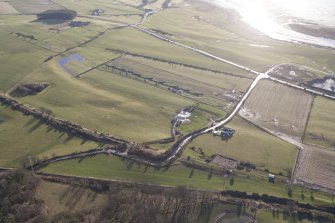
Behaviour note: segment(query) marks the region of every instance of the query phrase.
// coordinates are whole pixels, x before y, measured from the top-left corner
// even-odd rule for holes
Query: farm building
[[[274,183],[275,181],[275,175],[273,174],[269,174],[268,177],[269,182]]]
[[[99,8],[95,9],[91,12],[92,17],[93,16],[100,16],[103,12],[104,14],[104,10]]]
[[[214,135],[220,136],[225,139],[230,138],[232,137],[235,132],[235,130],[233,129],[224,127],[224,128],[217,130],[214,129],[213,132]]]
[[[188,111],[182,111],[174,118],[178,121],[176,122],[180,122],[182,123],[186,121],[186,122],[190,120],[187,119],[191,116],[192,113]]]

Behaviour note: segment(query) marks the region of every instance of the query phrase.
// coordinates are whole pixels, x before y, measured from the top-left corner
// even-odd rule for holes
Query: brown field
[[[225,168],[236,169],[239,164],[240,163],[236,160],[219,155],[215,155],[215,157],[212,161],[213,163]]]
[[[304,132],[308,117],[309,112],[313,101],[313,96],[307,94],[302,91],[287,87],[287,86],[266,80],[267,81],[261,81],[252,93],[246,102],[245,107],[240,113],[243,117],[256,124],[271,131],[283,133],[288,135],[301,138]]]
[[[7,2],[1,2],[0,0],[0,15],[7,14],[13,14],[17,13],[17,12],[14,7]]]
[[[331,150],[328,150],[314,146],[309,146],[305,145],[303,150],[300,151],[298,160],[296,165],[295,178],[296,181],[301,184],[312,187],[320,188],[330,192],[335,192],[335,161],[334,163],[335,157],[335,152]]]

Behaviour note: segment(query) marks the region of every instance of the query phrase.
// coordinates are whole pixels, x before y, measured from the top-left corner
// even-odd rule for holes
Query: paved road
[[[269,77],[270,80],[286,85],[291,87],[305,91],[309,93],[310,93],[320,96],[335,100],[335,96],[330,95],[325,93],[314,90],[304,87],[294,84],[281,80],[277,79],[278,78]]]
[[[251,69],[241,65],[233,62],[216,56],[201,50],[188,46],[162,36],[148,30],[142,28],[135,25],[131,25],[131,27],[132,27],[148,34],[153,36],[157,38],[168,42],[182,47],[185,48],[189,49],[198,53],[206,56],[219,61],[226,63],[239,68],[247,71],[254,74],[258,75],[260,73]]]
[[[159,11],[153,10],[151,11],[149,11],[144,14],[141,20],[142,21],[140,21],[137,23],[132,26],[135,26],[140,25],[144,23],[149,16],[158,12]]]
[[[253,82],[246,93],[245,93],[243,97],[232,112],[227,118],[218,123],[213,126],[208,128],[201,133],[207,133],[213,130],[226,124],[232,119],[242,106],[253,90],[257,85],[260,80],[265,79],[270,77],[266,74],[268,73],[260,73]]]
[[[303,87],[271,77],[268,74],[275,69],[278,65],[271,68],[265,73],[261,73],[253,70],[247,67],[241,65],[205,52],[169,39],[135,25],[130,26],[134,28],[144,32],[157,38],[168,42],[191,50],[211,58],[231,65],[247,71],[253,74],[256,74],[257,76],[247,91],[231,113],[228,117],[213,126],[206,128],[201,131],[195,131],[177,141],[174,145],[176,148],[172,150],[171,154],[163,161],[153,161],[140,157],[135,156],[131,156],[126,152],[120,152],[112,149],[100,151],[98,153],[108,153],[138,161],[139,162],[148,164],[154,166],[165,166],[171,163],[175,158],[177,154],[181,152],[185,145],[186,145],[193,139],[201,135],[212,131],[228,123],[236,114],[240,109],[260,80],[265,79],[269,79],[273,81],[311,93],[322,96],[332,99],[335,99],[335,97],[327,94]],[[67,156],[61,157],[56,161],[60,161],[68,159],[79,158],[75,155],[69,155]],[[93,154],[87,153],[89,154],[81,154],[80,158],[86,156]],[[154,13],[150,11],[148,15]],[[51,161],[55,163],[55,160]],[[93,153],[97,154],[97,152]],[[48,161],[45,162],[48,163]]]
[[[253,74],[260,75],[261,73],[244,66],[225,59],[219,57],[206,52],[186,45],[180,43],[157,34],[151,31],[142,28],[135,25],[131,25],[131,27],[132,27],[148,34],[162,40],[191,50],[211,58],[231,65],[247,71]],[[335,96],[334,96],[317,91],[304,87],[280,80],[276,78],[270,77],[266,77],[276,82],[278,82],[286,85],[292,87],[314,94],[321,96],[326,97],[330,99],[334,99],[335,101]],[[316,71],[323,72],[310,67],[305,66],[303,65],[299,65],[299,66],[314,70]],[[269,74],[274,68],[279,66],[283,64],[281,64],[273,67],[264,74]]]

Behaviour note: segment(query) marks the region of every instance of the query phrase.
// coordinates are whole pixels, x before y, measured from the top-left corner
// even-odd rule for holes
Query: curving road
[[[136,161],[154,166],[160,167],[165,166],[171,163],[187,144],[193,139],[203,134],[209,133],[215,129],[220,127],[228,123],[236,114],[240,109],[260,80],[265,79],[269,79],[276,82],[298,89],[303,90],[307,92],[329,98],[335,100],[335,96],[330,95],[300,86],[284,81],[269,76],[268,74],[275,69],[278,65],[271,68],[265,73],[261,73],[253,70],[249,68],[225,59],[216,56],[206,52],[174,41],[150,31],[142,28],[135,25],[129,25],[132,27],[148,34],[162,40],[191,50],[198,53],[206,56],[213,59],[223,62],[257,75],[257,76],[247,91],[231,113],[223,120],[213,126],[207,127],[203,129],[198,130],[186,135],[177,141],[171,148],[171,152],[168,156],[164,161],[154,161],[141,157],[134,155],[129,155],[128,151],[124,152],[120,152],[113,149],[104,149],[100,151],[96,151],[93,155],[99,153],[106,153],[124,157]],[[41,164],[47,164],[53,162],[62,161],[62,160],[78,158],[76,154],[66,155],[67,156],[60,157],[56,160],[47,160]],[[81,154],[80,158],[81,157],[92,155],[91,153],[86,154]],[[156,12],[149,12],[139,24],[149,15]]]
[[[269,78],[269,77],[267,73],[260,73],[253,82],[246,93],[244,95],[240,101],[230,115],[225,119],[213,126],[203,131],[202,133],[207,133],[214,130],[215,129],[228,123],[235,115],[239,110],[249,96],[260,80],[264,79]]]

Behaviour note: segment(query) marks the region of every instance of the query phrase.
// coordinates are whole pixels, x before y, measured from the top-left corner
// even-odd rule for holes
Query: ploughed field
[[[38,109],[46,109],[59,118],[73,122],[85,127],[138,143],[171,137],[171,121],[182,108],[193,106],[197,108],[190,118],[190,122],[176,128],[180,133],[185,134],[211,124],[211,119],[218,119],[227,114],[256,77],[243,70],[156,38],[127,25],[138,23],[148,9],[162,9],[150,16],[140,26],[156,33],[259,71],[265,71],[273,64],[288,62],[315,64],[316,68],[334,69],[334,54],[329,50],[300,45],[293,48],[291,43],[280,42],[257,35],[244,24],[229,10],[224,10],[202,1],[161,0],[155,1],[126,0],[112,1],[103,0],[93,1],[44,0],[36,1],[11,0],[0,4],[0,92],[10,95],[20,102]],[[134,163],[111,156],[100,155],[81,160],[75,159],[51,164],[42,170],[47,172],[122,180],[132,180],[172,186],[182,185],[211,190],[236,190],[288,198],[286,185],[283,181],[273,184],[266,179],[269,171],[286,180],[293,168],[297,151],[295,147],[259,129],[236,116],[228,126],[237,132],[228,142],[208,134],[194,140],[190,146],[201,147],[207,156],[219,154],[229,161],[235,160],[256,165],[256,171],[237,171],[232,182],[221,175],[187,166],[182,163],[189,157],[195,161],[198,155],[188,149],[170,168],[158,169]],[[14,167],[27,160],[28,156],[43,158],[96,148],[97,144],[55,130],[35,119],[0,106],[0,143],[1,147],[0,166]],[[246,103],[246,108],[250,110],[247,119],[264,128],[299,137],[303,135],[313,97],[302,92],[266,81],[261,81]],[[331,145],[333,137],[331,122],[333,107],[325,109],[317,105],[313,109],[312,116],[308,128],[307,140],[320,135],[328,140],[325,146]],[[88,24],[84,26],[71,26],[67,23],[55,24],[37,21],[34,13],[56,8],[65,8],[79,12],[75,22]],[[42,83],[48,84],[46,88],[35,94],[13,94],[19,86],[36,86]],[[139,78],[121,75],[114,69],[105,68],[108,64],[124,70],[142,74]],[[319,204],[330,204],[330,199],[322,193],[315,193],[315,200],[304,201]],[[301,200],[301,187],[293,190],[293,200]],[[94,9],[103,9],[102,15],[91,15]],[[159,150],[168,149],[169,145],[160,145]],[[255,172],[262,173],[260,178]]]
[[[7,2],[3,1],[1,1],[0,4],[0,15],[5,14],[11,14],[18,13],[14,7],[12,5]]]
[[[313,100],[313,96],[308,94],[303,91],[288,87],[284,85],[275,83],[267,80],[262,80],[251,94],[240,113],[245,118],[261,127],[274,132],[284,133],[284,134],[301,138],[303,136],[309,113]]]
[[[320,186],[326,189],[326,190],[334,193],[335,183],[335,178],[334,174],[335,170],[335,151],[329,150],[315,146],[311,146],[305,145],[303,150],[299,152],[299,157],[297,163],[295,175],[296,180],[303,185],[306,183],[310,185],[318,187]]]

